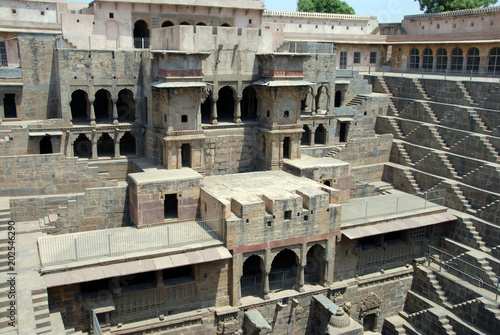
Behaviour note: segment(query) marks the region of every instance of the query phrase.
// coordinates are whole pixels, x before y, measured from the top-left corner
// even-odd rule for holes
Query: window
[[[12,13],[15,14],[17,13],[17,10],[16,9],[12,9]]]
[[[45,15],[45,11],[41,11],[40,14],[40,15],[44,16]]]
[[[4,117],[7,118],[17,118],[17,111],[16,107],[15,94],[5,94],[4,97],[3,101],[4,113]]]
[[[361,59],[361,52],[354,52],[354,56],[353,61],[354,64],[359,64]]]
[[[432,51],[430,48],[426,48],[423,52],[422,63],[422,69],[429,71],[431,71],[433,67],[433,56]]]
[[[420,61],[419,50],[415,48],[414,48],[410,50],[409,64],[409,68],[412,69],[418,69]]]
[[[109,18],[114,18],[114,13],[109,13]]]
[[[490,52],[488,60],[488,72],[491,72],[495,74],[499,74],[500,72],[500,48],[498,47],[494,47]]]
[[[289,116],[289,111],[284,111],[284,118],[288,118]]]
[[[292,212],[291,210],[288,210],[284,212],[284,219],[287,220],[291,220]]]
[[[478,71],[479,69],[480,60],[479,51],[477,48],[473,47],[468,50],[467,57],[467,71]]]
[[[6,47],[5,41],[1,41],[0,44],[0,66],[8,66],[7,58]]]
[[[447,53],[446,49],[442,48],[439,48],[436,54],[436,70],[441,71],[445,71],[447,68],[447,64],[448,60]]]
[[[426,232],[426,227],[418,227],[420,228],[415,228],[410,230],[410,239],[413,240],[417,240],[425,238]]]
[[[452,50],[451,57],[451,71],[460,72],[462,71],[463,67],[463,52],[461,48],[456,48]]]
[[[347,52],[345,51],[341,51],[340,54],[340,69],[346,69],[347,67]]]
[[[370,64],[376,64],[377,62],[377,52],[370,52]]]
[[[181,122],[185,123],[188,122],[188,116],[186,115],[182,115],[181,118]]]

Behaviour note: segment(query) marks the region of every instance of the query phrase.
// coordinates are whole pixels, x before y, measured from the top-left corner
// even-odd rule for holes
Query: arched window
[[[307,145],[307,146],[311,145],[310,140],[311,131],[308,125],[304,125],[303,128],[304,131],[302,135],[301,141],[301,145]]]
[[[273,260],[269,277],[269,286],[270,290],[274,291],[284,289],[290,289],[294,288],[296,282],[297,266],[297,257],[295,253],[289,249],[285,249],[278,253]]]
[[[410,50],[409,64],[409,68],[412,69],[418,69],[419,67],[420,61],[419,50],[416,48],[414,48]]]
[[[40,154],[52,154],[53,152],[52,144],[51,140],[51,136],[44,136],[40,141],[39,146],[39,150]]]
[[[210,97],[207,97],[201,106],[201,119],[202,123],[208,124],[210,122],[211,108],[211,101]]]
[[[467,57],[467,69],[466,67],[467,72],[473,71],[475,72],[479,71],[480,60],[479,49],[478,49],[474,47],[468,50]]]
[[[247,86],[243,91],[243,97],[241,103],[241,119],[245,121],[252,121],[256,119],[257,115],[257,110],[258,102],[256,92],[252,86]]]
[[[290,137],[285,137],[283,143],[283,158],[286,159],[290,159],[290,148],[291,150],[290,141]]]
[[[251,295],[256,296],[260,295],[261,289],[261,282],[262,278],[261,265],[262,261],[260,257],[255,255],[251,255],[243,264],[243,274],[241,278],[240,277],[241,295],[242,297]]]
[[[490,50],[488,61],[488,72],[490,72],[494,74],[499,74],[500,72],[500,47],[496,47]]]
[[[134,47],[137,48],[149,48],[149,29],[147,23],[143,20],[139,20],[135,22],[134,27],[133,33],[134,37]]]
[[[433,54],[431,49],[429,48],[425,48],[422,55],[422,69],[428,71],[432,71],[433,65]]]
[[[234,92],[232,88],[227,85],[219,90],[217,103],[218,121],[232,122],[234,118],[234,107],[235,103],[234,98]]]
[[[203,22],[199,22],[195,24],[198,26],[205,26],[207,25]]]
[[[307,253],[307,264],[304,270],[304,275],[305,283],[310,284],[320,284],[322,276],[324,271],[325,261],[325,249],[321,246],[317,244],[311,247]]]
[[[122,89],[118,94],[118,99],[116,103],[117,107],[118,119],[121,122],[128,121],[133,122],[135,119],[135,101],[133,95],[131,91],[127,89]]]
[[[462,49],[457,47],[452,50],[451,57],[451,71],[457,72],[461,72],[463,69],[463,61],[464,61]]]
[[[92,146],[91,142],[86,135],[82,134],[80,134],[73,144],[74,154],[75,157],[84,158],[91,158],[92,156]]]
[[[181,25],[190,25],[190,23],[186,21],[184,21],[179,24]]]
[[[340,107],[342,102],[342,92],[339,90],[337,90],[335,94],[335,105],[333,106],[337,107]]]
[[[129,132],[126,132],[122,137],[120,140],[120,155],[127,156],[136,154],[136,140],[134,136]]]
[[[437,50],[436,55],[436,70],[439,71],[443,71],[447,70],[447,68],[448,58],[446,49],[442,48],[441,48]]]
[[[170,21],[166,20],[168,21],[164,21],[162,24],[162,28],[165,27],[169,27],[174,26],[174,23]]]
[[[114,140],[107,133],[103,133],[97,142],[97,153],[99,157],[107,156],[108,157],[113,157],[115,153],[114,150]]]
[[[88,107],[87,106],[88,102],[87,93],[82,90],[77,90],[72,93],[71,97],[72,99],[70,103],[71,114],[73,123],[78,122],[83,122],[88,120],[87,114]]]
[[[225,27],[231,27],[231,25],[227,23],[224,23],[220,26]]]
[[[95,96],[94,107],[96,122],[106,122],[112,118],[112,106],[111,95],[109,91],[101,89],[96,92]]]
[[[326,144],[326,130],[322,123],[317,128],[315,132],[315,136],[314,140],[315,144]]]

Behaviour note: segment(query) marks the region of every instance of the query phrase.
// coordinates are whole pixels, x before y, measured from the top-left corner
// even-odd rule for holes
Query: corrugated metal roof
[[[291,86],[309,86],[314,85],[314,83],[306,81],[302,81],[282,80],[269,81],[267,80],[261,80],[254,82],[253,85],[266,86],[270,87]]]
[[[180,88],[199,87],[203,87],[207,86],[207,83],[201,82],[162,82],[158,81],[158,82],[151,83],[152,88],[153,87],[160,88]]]
[[[210,262],[232,258],[232,254],[224,247],[220,246],[201,250],[191,251],[185,253],[172,255],[149,259],[99,266],[87,267],[74,270],[53,273],[49,273],[43,276],[47,287],[54,287],[96,280],[145,272],[154,271],[183,266]]]
[[[442,213],[422,216],[399,220],[375,224],[376,225],[368,225],[350,228],[342,231],[342,234],[352,240],[370,236],[379,235],[391,232],[412,229],[436,224],[444,222],[456,220],[456,216],[446,212]]]

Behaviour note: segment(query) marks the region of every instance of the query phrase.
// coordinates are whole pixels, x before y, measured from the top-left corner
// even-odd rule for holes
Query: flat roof
[[[215,176],[208,176],[204,178],[204,184],[203,189],[220,198],[224,198],[228,199],[235,198],[250,197],[264,194],[271,195],[282,198],[289,198],[296,195],[295,190],[306,189],[320,193],[322,185],[308,178],[295,176],[289,173],[281,171],[266,171],[264,172],[255,172]]]
[[[310,157],[306,157],[299,160],[287,161],[287,165],[299,168],[299,169],[320,168],[332,167],[345,166],[349,166],[350,164],[346,162],[334,158],[326,157],[320,158]]]
[[[399,220],[352,228],[342,230],[342,234],[352,240],[370,236],[380,235],[391,232],[418,228],[455,220],[458,218],[451,213],[445,212],[444,213],[434,214],[415,217]]]
[[[142,172],[134,173],[129,174],[128,177],[136,184],[158,183],[163,182],[167,182],[190,179],[201,179],[204,177],[202,175],[190,168],[181,168],[183,169],[162,170],[158,170]]]

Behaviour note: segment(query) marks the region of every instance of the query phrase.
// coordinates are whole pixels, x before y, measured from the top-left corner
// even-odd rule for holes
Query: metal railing
[[[79,261],[124,255],[132,253],[158,250],[168,248],[183,246],[195,243],[208,242],[215,240],[221,240],[219,236],[220,226],[219,219],[207,221],[197,220],[160,225],[138,229],[134,227],[126,227],[53,236],[46,236],[38,238],[38,245],[39,255],[42,266],[56,265]]]
[[[250,275],[242,276],[240,280],[241,292],[241,296],[249,296],[253,295],[258,297],[261,291],[262,274],[256,274],[254,275]]]
[[[97,316],[93,310],[92,311],[92,326],[93,334],[96,335],[103,335],[103,333],[100,326]]]
[[[478,267],[459,258],[459,256],[454,256],[441,250],[429,245],[426,253],[427,263],[430,267],[431,262],[439,265],[439,273],[443,270],[475,286],[486,290],[493,293],[496,302],[498,299],[499,293],[500,277],[495,275],[493,281],[483,268]]]
[[[385,66],[379,67],[369,66],[367,71],[370,75],[373,72],[382,72],[383,75],[387,74],[397,74],[403,76],[406,74],[417,75],[422,77],[434,75],[448,77],[446,76],[459,77],[467,77],[470,81],[474,78],[482,78],[486,77],[491,78],[500,78],[500,68],[497,68],[496,71],[493,71],[481,69],[473,70],[469,70],[465,67],[460,70],[442,69],[444,70],[436,69],[430,69],[418,68],[412,69],[408,68],[404,69],[398,68],[394,68],[389,66]]]
[[[306,42],[288,41],[283,44],[283,49],[281,50],[286,50],[287,52],[294,53],[301,53],[324,54],[333,54],[334,46],[333,42]]]
[[[438,206],[443,206],[445,200],[446,190],[442,189],[437,189],[421,193],[409,194],[401,193],[351,199],[349,203],[342,204],[342,222],[346,222],[358,220],[365,220],[372,217],[383,216],[393,214],[425,209]]]
[[[81,50],[114,50],[125,49],[129,50],[134,49],[150,49],[151,38],[136,38],[124,36],[109,38],[105,36],[97,35],[86,36],[84,35],[59,35],[56,39],[56,47],[59,49],[66,48],[75,48]]]
[[[273,291],[285,289],[291,289],[295,286],[296,282],[296,278],[297,276],[295,271],[291,270],[275,270],[270,272],[269,277],[269,287],[270,291]]]

